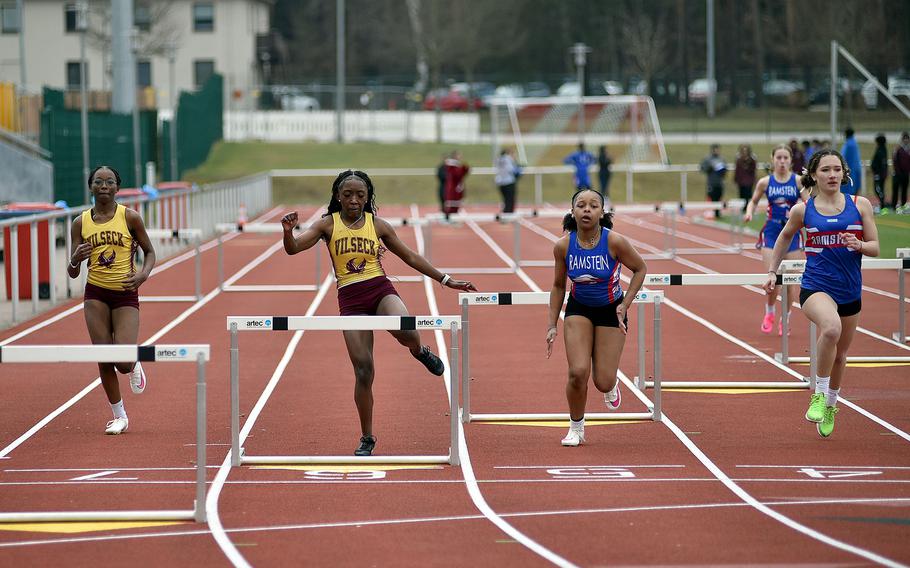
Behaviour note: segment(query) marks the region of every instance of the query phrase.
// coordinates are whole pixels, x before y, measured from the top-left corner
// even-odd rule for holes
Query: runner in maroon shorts
[[[156,262],[156,255],[140,215],[114,201],[121,182],[120,175],[112,168],[103,165],[92,171],[87,182],[95,200],[93,207],[84,212],[73,221],[71,232],[73,251],[67,270],[70,278],[76,278],[80,273],[82,261],[87,260],[88,276],[84,296],[84,314],[92,344],[137,344],[139,320],[138,288],[149,276]],[[131,388],[135,394],[142,394],[146,385],[146,375],[139,361],[132,363],[98,363],[100,377],[114,416],[106,425],[105,434],[117,435],[127,430],[129,423],[121,396],[117,372],[129,375]],[[138,247],[144,251],[144,264],[137,272],[134,260]]]
[[[332,186],[332,193],[326,214],[297,237],[292,234],[298,222],[297,212],[291,212],[282,218],[285,251],[290,255],[309,249],[322,239],[326,241],[337,279],[340,315],[408,315],[407,309],[383,270],[380,259],[387,249],[414,269],[450,288],[466,291],[477,290],[471,282],[454,279],[433,267],[425,258],[408,248],[399,238],[389,223],[375,216],[375,194],[372,182],[365,172],[348,170],[338,175]],[[376,443],[372,428],[374,366],[373,361],[373,332],[368,330],[347,330],[343,332],[355,376],[354,396],[362,431],[360,444],[353,454],[360,456],[371,456]],[[445,369],[441,360],[426,345],[422,345],[418,331],[389,331],[402,345],[434,375],[441,376]]]

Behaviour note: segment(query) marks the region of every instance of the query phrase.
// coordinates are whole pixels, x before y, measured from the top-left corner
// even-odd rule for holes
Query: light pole
[[[86,0],[79,0],[76,5],[76,28],[80,35],[80,100],[81,134],[83,169],[83,179],[88,180],[90,169],[90,160],[87,103],[87,67],[85,46],[87,29],[87,12],[88,8]],[[84,185],[84,204],[90,204],[90,197],[88,185]]]
[[[132,109],[133,146],[134,154],[134,167],[135,183],[137,188],[142,188],[142,183],[141,150],[138,99],[138,79],[137,75],[138,67],[139,39],[139,30],[133,27],[130,37],[130,46],[132,55],[133,79],[132,91],[134,99]]]
[[[715,24],[714,9],[714,0],[706,0],[707,22],[706,21],[707,35],[707,44],[706,63],[708,84],[707,113],[708,117],[713,118],[715,115],[716,80],[715,75],[715,39],[714,28]]]
[[[172,115],[169,133],[170,165],[170,179],[174,181],[178,179],[177,153],[177,134],[176,130],[177,126],[176,91],[175,64],[177,46],[175,41],[170,41],[167,47],[169,66],[169,92],[170,106]]]
[[[576,43],[570,48],[570,52],[574,55],[574,59],[577,69],[577,80],[579,87],[578,114],[578,131],[579,143],[583,143],[585,131],[584,102],[583,98],[585,90],[584,79],[584,69],[586,62],[586,55],[591,52],[591,49],[583,43]]]
[[[335,99],[336,113],[336,141],[340,144],[344,142],[344,135],[343,131],[344,125],[345,87],[345,0],[336,0],[336,95]]]

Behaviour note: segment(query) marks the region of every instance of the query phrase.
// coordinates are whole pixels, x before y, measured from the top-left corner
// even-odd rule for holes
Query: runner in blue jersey
[[[626,239],[612,230],[612,214],[604,211],[604,196],[591,189],[577,191],[572,200],[572,211],[563,219],[563,229],[567,232],[554,246],[555,267],[554,282],[550,293],[549,324],[546,338],[548,359],[551,354],[557,331],[557,324],[566,294],[566,279],[570,279],[572,284],[565,312],[565,344],[569,370],[566,393],[571,421],[569,431],[561,443],[565,446],[576,446],[584,442],[584,419],[589,375],[593,373],[594,386],[602,393],[608,409],[615,410],[620,406],[621,400],[617,371],[627,331],[627,311],[644,280],[647,267],[640,255]],[[620,285],[620,272],[623,265],[633,272],[626,295]]]
[[[820,150],[814,154],[801,181],[804,188],[818,187],[807,202],[795,205],[773,252],[768,278],[764,286],[766,291],[773,292],[776,284],[777,270],[786,250],[786,243],[804,226],[807,232],[806,252],[807,260],[799,298],[804,314],[818,327],[816,388],[811,397],[806,419],[816,423],[818,432],[824,438],[833,432],[838,398],[845,370],[847,353],[856,329],[860,313],[862,284],[861,263],[863,255],[875,257],[880,253],[877,230],[871,203],[864,197],[841,194],[840,187],[848,182],[850,171],[842,156],[835,150]]]
[[[792,152],[788,145],[782,144],[775,147],[772,152],[773,173],[758,180],[743,218],[744,222],[751,222],[756,206],[763,195],[768,199],[767,218],[756,245],[761,250],[763,262],[768,267],[772,251],[793,207],[805,197],[800,188],[800,177],[791,172]],[[777,294],[767,294],[765,311],[760,330],[765,334],[773,331],[776,315]],[[789,260],[804,259],[802,233],[798,233],[791,240],[784,257]],[[794,285],[788,289],[790,301],[797,297],[798,287]],[[782,318],[778,324],[778,333],[783,334]],[[787,306],[788,314],[791,307]]]
[[[579,143],[576,151],[564,158],[563,163],[575,166],[575,172],[574,181],[576,189],[592,189],[588,170],[590,166],[596,162],[595,156],[586,150],[583,143]]]

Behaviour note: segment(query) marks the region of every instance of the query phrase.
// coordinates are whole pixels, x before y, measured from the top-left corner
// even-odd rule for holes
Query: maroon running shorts
[[[392,284],[386,276],[379,276],[364,281],[353,283],[338,289],[338,302],[341,316],[356,315],[376,315],[380,300],[389,295],[399,295]]]
[[[97,300],[107,305],[112,310],[123,307],[132,307],[139,310],[139,302],[138,291],[134,290],[113,290],[94,285],[90,283],[86,283],[84,293],[84,300]]]

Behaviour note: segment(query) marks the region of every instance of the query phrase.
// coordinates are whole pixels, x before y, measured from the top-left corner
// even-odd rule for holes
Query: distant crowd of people
[[[886,214],[891,211],[910,215],[910,208],[907,204],[908,181],[910,181],[910,133],[903,131],[899,143],[890,156],[891,165],[889,170],[889,155],[886,136],[879,133],[875,139],[875,149],[871,159],[869,169],[872,186],[877,202],[873,210],[878,214]],[[708,155],[700,163],[700,170],[706,175],[706,195],[709,200],[717,202],[723,199],[725,179],[728,171],[727,163],[721,155],[719,144],[711,144]],[[746,201],[751,197],[757,180],[759,163],[749,144],[743,144],[738,149],[735,161],[733,180],[738,190],[738,197]],[[851,195],[862,194],[863,166],[860,151],[853,128],[846,128],[845,140],[840,152],[853,174],[841,188],[842,192]],[[830,149],[830,141],[816,139],[799,141],[792,138],[787,145],[791,159],[790,171],[800,175],[816,152]],[[886,189],[889,172],[892,182],[891,200],[887,200]],[[769,164],[766,169],[770,171],[774,164]]]

